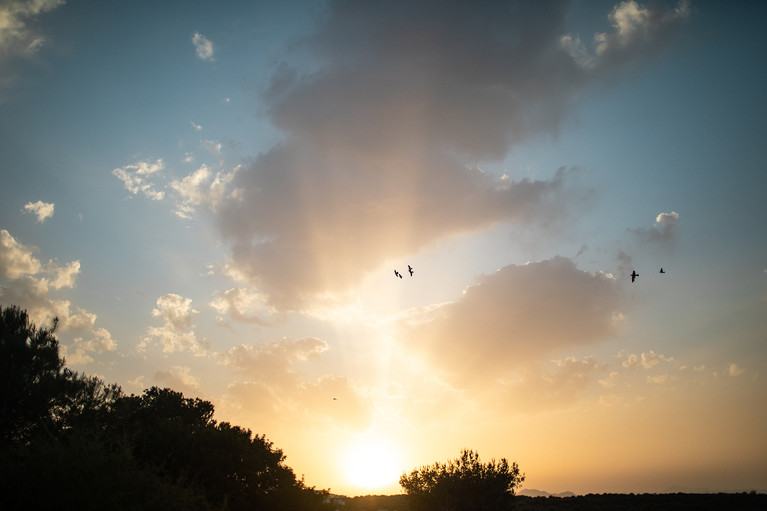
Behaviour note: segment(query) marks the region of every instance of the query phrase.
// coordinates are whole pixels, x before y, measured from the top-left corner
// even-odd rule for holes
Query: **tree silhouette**
[[[285,455],[263,436],[253,435],[250,430],[215,421],[213,404],[198,398],[187,398],[171,389],[151,388],[139,396],[125,396],[117,385],[108,385],[98,378],[82,376],[65,368],[54,333],[56,322],[49,328],[38,329],[30,323],[26,312],[12,306],[0,310],[0,509],[18,509],[50,507],[89,509],[236,510],[246,509],[300,511],[325,509],[324,500],[328,493],[306,486],[285,463]]]
[[[27,313],[14,306],[4,308],[0,307],[0,438],[5,443],[27,441],[38,430],[51,424],[54,419],[52,412],[65,391],[63,368],[65,363],[59,356],[58,340],[53,334],[58,320],[54,320],[52,327],[38,329],[30,323]]]
[[[463,448],[459,457],[446,463],[438,463],[413,470],[409,475],[403,473],[399,481],[406,494],[410,497],[412,508],[418,511],[440,511],[499,510],[512,508],[515,489],[525,478],[515,462],[511,464],[504,458],[499,461],[493,459],[487,463],[482,463],[477,452]]]

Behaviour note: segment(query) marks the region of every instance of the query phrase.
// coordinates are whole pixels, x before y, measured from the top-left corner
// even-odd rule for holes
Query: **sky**
[[[483,460],[508,458],[527,475],[522,488],[582,493],[767,490],[767,143],[767,44],[762,27],[767,7],[758,2],[669,1],[416,1],[104,2],[93,0],[0,1],[0,304],[21,306],[39,326],[59,317],[57,332],[68,368],[118,384],[129,394],[160,385],[213,402],[216,418],[267,435],[306,484],[347,495],[400,493],[400,474],[475,449]]]

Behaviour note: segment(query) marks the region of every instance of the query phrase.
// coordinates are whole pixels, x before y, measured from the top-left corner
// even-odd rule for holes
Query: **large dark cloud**
[[[306,50],[313,68],[301,71],[282,65],[263,97],[270,120],[286,134],[283,142],[257,158],[250,168],[235,176],[236,197],[220,207],[220,225],[232,247],[231,274],[264,291],[272,305],[284,309],[301,308],[309,297],[347,290],[384,261],[409,255],[445,237],[509,220],[533,225],[566,212],[570,203],[582,200],[568,189],[568,173],[560,171],[549,180],[514,182],[467,168],[465,164],[502,158],[512,145],[558,125],[587,85],[626,65],[652,45],[682,18],[669,9],[656,12],[628,2],[617,6],[611,16],[612,30],[594,39],[593,49],[566,35],[566,23],[570,2],[376,2],[330,1],[314,32],[297,47]]]
[[[614,334],[624,306],[620,286],[610,275],[579,270],[571,260],[561,257],[520,266],[509,265],[481,279],[476,285],[469,287],[460,299],[431,312],[432,317],[405,330],[403,343],[422,353],[434,367],[460,386],[471,383],[487,383],[528,365],[547,361],[558,352],[593,344]]]

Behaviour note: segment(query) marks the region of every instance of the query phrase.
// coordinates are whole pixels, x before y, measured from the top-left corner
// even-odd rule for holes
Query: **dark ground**
[[[519,496],[515,497],[515,511],[557,510],[604,510],[637,511],[662,510],[695,511],[721,510],[734,511],[767,511],[767,494],[745,493],[693,494],[677,493],[675,494],[593,494],[561,498],[555,497],[535,497]],[[393,495],[391,496],[370,496],[347,498],[345,505],[338,507],[344,511],[409,511],[406,495]]]

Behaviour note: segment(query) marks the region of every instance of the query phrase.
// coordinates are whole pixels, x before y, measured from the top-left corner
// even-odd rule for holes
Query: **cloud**
[[[233,368],[239,373],[248,376],[252,379],[265,381],[271,386],[287,386],[294,383],[296,377],[290,369],[293,362],[304,361],[317,355],[328,349],[327,343],[315,338],[304,338],[296,341],[286,339],[260,346],[242,345],[232,348],[227,352],[224,363]]]
[[[269,323],[263,318],[271,313],[266,304],[266,297],[259,293],[249,290],[236,287],[222,292],[217,292],[210,304],[218,313],[218,318],[219,323],[224,323],[226,316],[237,322],[252,323],[264,325]]]
[[[41,265],[39,261],[33,254],[37,250],[33,247],[28,247],[18,243],[12,235],[6,229],[0,230],[0,274],[4,277],[13,279],[25,275],[38,273],[41,269]]]
[[[642,242],[663,243],[672,242],[680,225],[678,213],[673,211],[669,213],[663,212],[657,215],[655,223],[653,227],[648,229],[641,228],[629,230]]]
[[[75,353],[79,343],[81,353],[97,346],[111,346],[111,335],[106,329],[95,327],[97,315],[72,304],[69,300],[55,297],[57,291],[74,287],[80,271],[80,261],[75,261],[61,265],[56,258],[43,265],[35,255],[37,249],[19,242],[6,230],[0,230],[0,276],[9,280],[5,285],[0,285],[0,303],[7,305],[16,305],[27,311],[33,323],[37,325],[49,325],[54,318],[58,318],[58,333],[74,332],[92,337],[91,341],[83,342],[82,337],[75,341]],[[75,357],[79,355],[69,354]]]
[[[531,412],[554,407],[559,408],[573,403],[581,392],[591,384],[602,367],[591,356],[579,360],[573,357],[567,357],[553,362],[542,367],[527,368],[520,371],[520,376],[513,380],[505,382],[501,387],[494,389],[493,393],[504,392],[504,400],[510,403],[515,409]]]
[[[199,396],[199,380],[191,374],[191,368],[186,366],[174,366],[166,371],[157,371],[154,376],[161,385],[172,388],[183,393],[188,396],[192,395]]]
[[[568,217],[590,195],[577,187],[577,173],[563,168],[549,179],[512,181],[466,165],[502,159],[512,147],[534,136],[555,131],[588,86],[634,61],[657,35],[669,33],[677,22],[659,20],[651,9],[647,23],[629,22],[623,10],[614,15],[621,48],[608,37],[595,70],[583,68],[561,43],[569,7],[566,2],[483,2],[476,4],[449,2],[330,2],[314,33],[296,45],[314,57],[314,70],[303,74],[285,64],[276,70],[263,98],[270,121],[286,135],[282,142],[262,154],[231,183],[241,191],[237,200],[224,201],[217,215],[222,233],[231,244],[230,270],[245,284],[263,291],[277,309],[300,310],[317,297],[346,292],[358,284],[365,274],[389,260],[400,258],[429,247],[440,240],[506,222],[528,227],[546,225]]]
[[[191,308],[191,299],[185,298],[177,294],[170,293],[159,297],[156,302],[158,308],[152,309],[152,316],[159,318],[164,322],[161,327],[149,327],[146,335],[139,344],[139,350],[144,350],[155,339],[159,340],[163,347],[163,352],[188,351],[199,352],[207,348],[208,342],[204,339],[198,339],[193,328],[193,318],[199,312]]]
[[[622,363],[622,367],[629,369],[636,369],[640,364],[643,368],[648,369],[653,368],[661,362],[669,362],[673,361],[673,357],[667,357],[661,354],[656,354],[652,349],[647,353],[643,353],[639,356],[630,353]]]
[[[728,367],[726,372],[730,376],[737,376],[742,375],[745,371],[744,369],[740,368],[737,364],[733,363],[731,363]]]
[[[75,337],[72,346],[65,345],[61,344],[62,355],[65,359],[68,366],[81,365],[85,365],[94,361],[90,353],[97,353],[102,354],[108,352],[114,352],[117,348],[117,343],[112,337],[109,331],[103,328],[94,329],[90,338],[87,342],[83,337]]]
[[[77,276],[80,272],[80,261],[74,261],[61,267],[57,259],[52,259],[44,266],[33,254],[37,251],[36,247],[26,246],[20,243],[6,230],[0,230],[0,275],[6,278],[17,279],[21,277],[42,274],[47,276],[41,277],[40,284],[47,289],[48,286],[58,289],[73,287]]]
[[[38,201],[34,203],[31,202],[26,204],[23,211],[28,212],[35,214],[37,218],[37,222],[42,223],[47,219],[53,216],[55,204],[51,203],[47,203],[40,201]]]
[[[119,178],[124,184],[125,189],[135,195],[141,192],[148,198],[152,200],[162,200],[164,197],[164,191],[155,190],[154,185],[150,180],[151,176],[164,169],[164,164],[161,158],[152,163],[143,161],[139,161],[134,164],[130,164],[119,168],[113,169],[112,174]]]
[[[689,3],[685,0],[678,2],[675,7],[668,7],[657,4],[650,6],[643,5],[633,0],[619,2],[608,16],[613,31],[594,34],[591,48],[587,48],[579,39],[568,34],[563,35],[560,40],[563,47],[580,66],[593,72],[598,72],[600,68],[619,65],[629,60],[656,53],[665,45],[681,23],[688,19],[690,15]]]
[[[169,185],[177,195],[177,199],[175,213],[182,218],[190,218],[197,207],[203,206],[215,212],[224,199],[232,197],[232,193],[236,194],[236,191],[231,192],[226,188],[232,181],[238,168],[230,172],[219,171],[214,174],[207,165],[203,164],[199,169],[180,180],[173,180]]]
[[[419,323],[404,329],[402,342],[424,354],[432,364],[460,385],[471,381],[479,382],[501,376],[528,363],[539,361],[554,352],[592,344],[614,334],[622,305],[622,293],[614,279],[604,274],[578,270],[573,262],[562,257],[519,266],[509,265],[490,275],[482,277],[477,284],[468,288],[459,300],[437,309]]]
[[[214,61],[214,51],[212,42],[200,33],[196,32],[192,38],[192,42],[195,47],[196,55],[201,59],[207,61]]]
[[[0,101],[4,100],[4,92],[13,85],[16,79],[16,71],[8,63],[17,58],[28,58],[34,56],[47,42],[47,37],[36,27],[36,19],[41,15],[50,11],[63,4],[64,0],[6,0],[0,3],[0,66],[4,70],[0,75]]]
[[[262,345],[240,345],[229,350],[225,355],[224,363],[245,379],[230,385],[224,398],[221,413],[234,417],[245,423],[269,424],[274,428],[286,429],[309,420],[316,424],[320,420],[332,421],[338,426],[360,430],[370,424],[371,412],[360,392],[346,377],[324,375],[314,379],[303,379],[298,364],[318,360],[329,348],[327,343],[319,339],[308,337],[296,340],[285,339]]]
[[[37,16],[52,10],[65,3],[64,0],[38,0],[34,1],[22,0],[7,0],[0,5],[0,59],[4,60],[13,55],[26,55],[36,52],[46,39],[34,27],[32,23]]]

